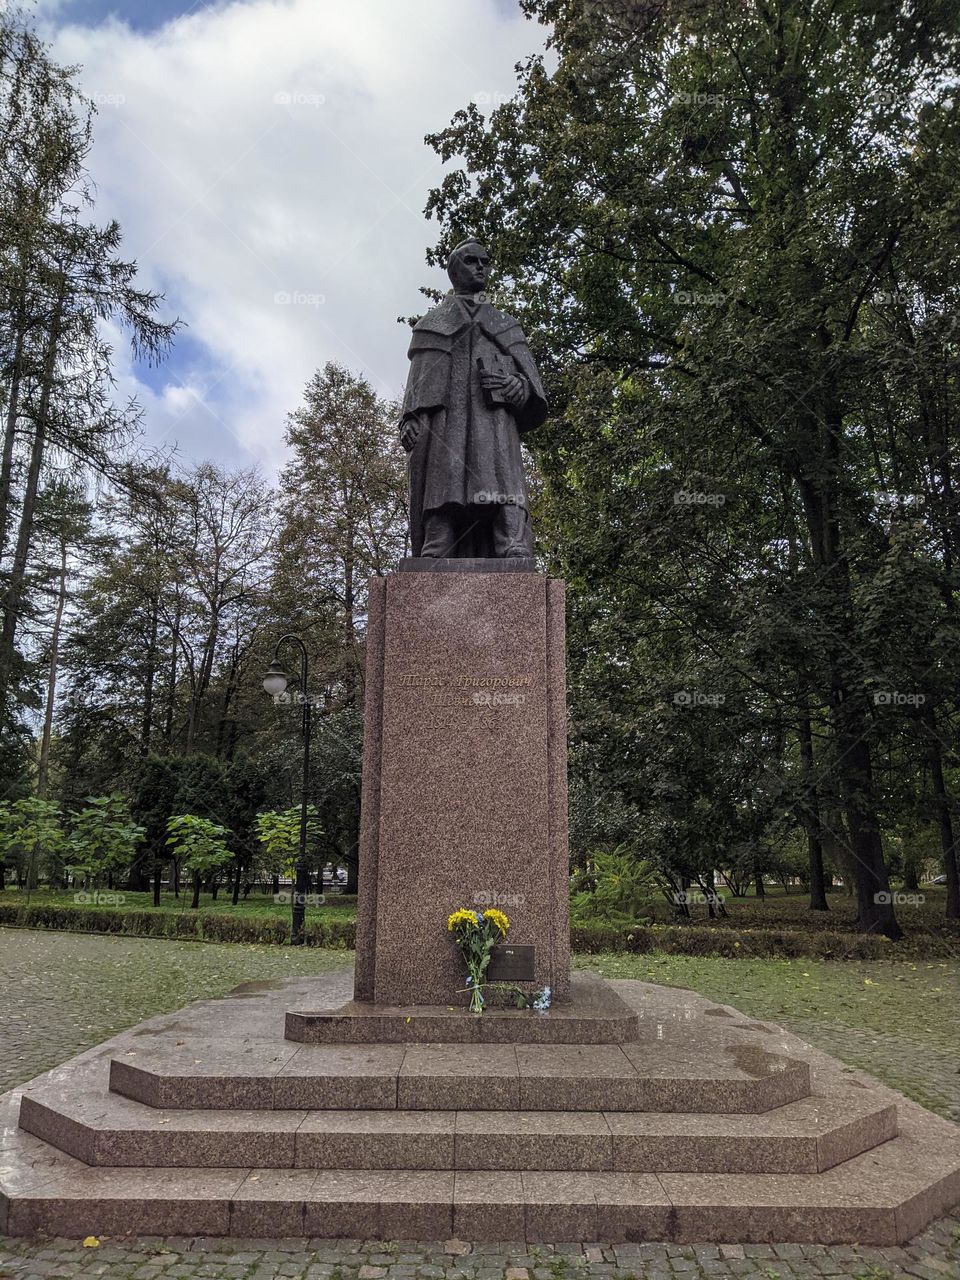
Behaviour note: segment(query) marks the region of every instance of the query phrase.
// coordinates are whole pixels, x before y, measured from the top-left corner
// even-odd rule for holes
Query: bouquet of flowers
[[[506,937],[509,927],[509,921],[506,914],[492,907],[482,913],[460,908],[449,915],[447,923],[448,932],[452,933],[466,965],[467,971],[466,987],[470,992],[470,1011],[479,1014],[483,1012],[484,1000],[482,989],[483,981],[494,945]]]

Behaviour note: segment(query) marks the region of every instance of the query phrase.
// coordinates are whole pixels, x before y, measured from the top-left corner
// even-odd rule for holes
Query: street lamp
[[[301,663],[300,686],[302,701],[303,760],[298,857],[295,866],[295,880],[292,909],[291,945],[303,945],[305,941],[304,932],[306,901],[309,885],[306,854],[308,793],[309,787],[309,756],[311,721],[310,709],[311,701],[307,688],[308,661],[306,648],[302,640],[296,634],[285,634],[277,641],[273,660],[263,680],[263,687],[270,696],[277,698],[286,691],[289,681],[278,657],[280,649],[288,641],[299,647]]]

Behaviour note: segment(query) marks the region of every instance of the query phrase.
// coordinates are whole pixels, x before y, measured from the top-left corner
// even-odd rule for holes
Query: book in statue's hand
[[[505,360],[498,355],[494,355],[490,365],[485,365],[483,358],[478,356],[476,360],[478,371],[481,375],[486,372],[497,374],[506,379],[514,375],[514,370],[508,366]],[[510,407],[510,402],[504,397],[504,388],[484,386],[481,379],[485,403],[488,408],[505,407]]]

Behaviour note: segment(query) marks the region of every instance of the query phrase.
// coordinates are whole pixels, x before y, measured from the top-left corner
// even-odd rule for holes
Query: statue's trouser
[[[472,504],[465,506],[453,503],[423,512],[424,540],[420,556],[432,558],[452,558],[469,556],[505,558],[512,557],[531,557],[533,553],[532,526],[527,511],[521,506],[506,503]]]

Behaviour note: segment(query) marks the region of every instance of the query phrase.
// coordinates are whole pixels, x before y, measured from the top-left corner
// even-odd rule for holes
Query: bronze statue
[[[411,548],[414,558],[525,558],[533,555],[533,541],[520,448],[520,435],[539,426],[547,416],[547,403],[536,367],[519,323],[487,302],[483,293],[490,271],[490,254],[475,239],[464,240],[452,250],[447,265],[453,290],[415,325],[408,354],[411,364],[401,419],[401,440],[408,453]]]

